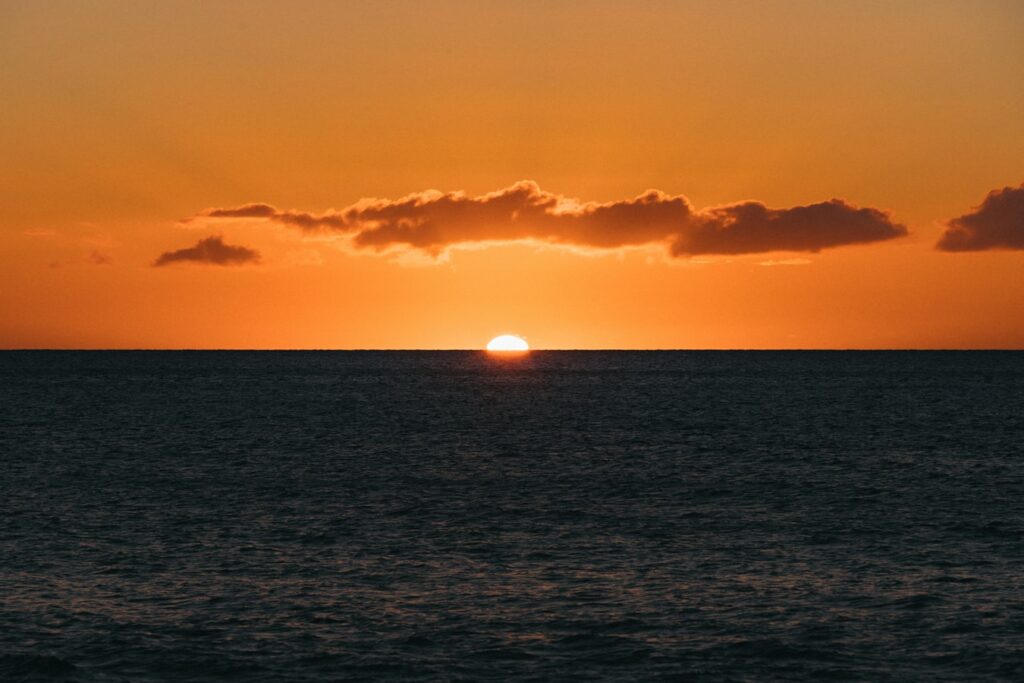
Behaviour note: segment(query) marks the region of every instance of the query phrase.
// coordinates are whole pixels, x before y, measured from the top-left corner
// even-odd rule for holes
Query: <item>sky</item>
[[[535,348],[1024,348],[1024,4],[1013,0],[678,2],[0,2],[0,348],[481,348],[498,333],[519,333]]]

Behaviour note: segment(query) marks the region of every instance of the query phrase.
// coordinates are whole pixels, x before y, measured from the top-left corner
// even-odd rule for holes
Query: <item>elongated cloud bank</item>
[[[259,259],[259,252],[246,247],[226,244],[220,236],[212,236],[199,241],[195,246],[161,254],[152,265],[159,267],[177,263],[194,263],[225,266],[238,265],[249,263],[257,263]]]
[[[990,192],[982,203],[971,212],[949,221],[945,231],[936,246],[942,251],[972,251],[1001,249],[1024,250],[1024,184],[1017,188],[1008,187]]]
[[[658,243],[667,243],[671,254],[678,257],[705,254],[742,254],[778,251],[816,252],[826,248],[886,240],[906,235],[906,229],[880,210],[854,207],[839,199],[784,209],[772,209],[753,201],[695,211],[685,197],[652,190],[632,199],[605,203],[585,202],[544,191],[533,181],[522,181],[507,188],[472,198],[461,192],[426,191],[395,200],[362,200],[340,211],[317,214],[279,210],[267,204],[251,204],[234,208],[212,208],[193,218],[243,218],[264,219],[310,231],[338,231],[352,235],[354,246],[378,251],[398,247],[412,248],[436,254],[452,246],[489,242],[533,240],[556,244],[607,249]]]

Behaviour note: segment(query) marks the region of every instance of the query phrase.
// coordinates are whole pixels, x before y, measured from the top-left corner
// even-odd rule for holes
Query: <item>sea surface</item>
[[[1024,352],[538,352],[506,360],[478,352],[10,352],[0,354],[0,681],[533,681],[562,680],[823,681],[1024,681]]]

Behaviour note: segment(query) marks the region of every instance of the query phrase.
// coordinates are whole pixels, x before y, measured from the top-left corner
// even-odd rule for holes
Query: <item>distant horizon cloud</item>
[[[153,263],[153,267],[161,267],[176,263],[195,263],[211,265],[229,266],[259,263],[259,252],[243,246],[226,244],[219,234],[199,240],[194,246],[162,253]]]
[[[954,252],[993,250],[1024,250],[1024,183],[1019,187],[1006,187],[991,191],[980,204],[971,211],[947,222],[945,230],[935,247],[941,251]]]
[[[603,249],[665,244],[671,256],[732,255],[774,252],[817,252],[823,249],[888,240],[907,235],[907,228],[879,209],[857,207],[839,199],[775,210],[753,200],[695,210],[685,196],[649,190],[631,199],[608,202],[587,202],[542,190],[535,181],[524,180],[502,189],[474,197],[462,192],[424,191],[396,199],[363,199],[341,210],[319,214],[279,209],[266,203],[253,203],[231,208],[210,208],[186,220],[245,218],[270,221],[311,233],[328,231],[349,235],[355,247],[379,252],[396,248],[414,249],[436,256],[452,247],[494,242],[539,241],[556,245]]]

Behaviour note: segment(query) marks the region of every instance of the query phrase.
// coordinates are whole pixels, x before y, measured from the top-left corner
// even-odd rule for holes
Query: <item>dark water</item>
[[[476,353],[102,353],[0,353],[0,680],[136,681],[523,680],[1024,680],[1024,353],[536,353],[514,362]]]

